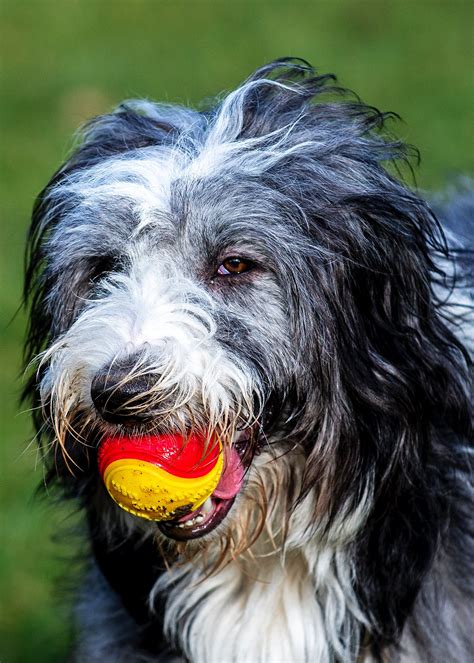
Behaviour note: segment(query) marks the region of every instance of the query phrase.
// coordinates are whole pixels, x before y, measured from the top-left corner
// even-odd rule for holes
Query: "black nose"
[[[91,385],[91,396],[95,406],[102,418],[111,423],[140,423],[150,419],[152,415],[150,407],[150,389],[157,380],[157,376],[150,374],[133,375],[126,367],[120,366],[103,368],[94,378]]]

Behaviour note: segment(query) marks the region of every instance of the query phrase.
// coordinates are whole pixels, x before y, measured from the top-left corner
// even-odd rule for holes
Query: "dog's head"
[[[201,111],[146,102],[130,102],[86,126],[83,142],[42,193],[34,210],[26,292],[33,299],[28,351],[39,358],[39,369],[29,388],[42,406],[39,425],[52,442],[51,464],[62,480],[91,505],[103,491],[97,470],[96,451],[105,435],[217,434],[222,441],[227,465],[222,488],[195,517],[161,526],[168,539],[232,540],[232,551],[243,549],[271,520],[274,540],[288,531],[288,519],[296,513],[292,536],[331,536],[339,541],[352,539],[371,515],[379,524],[385,497],[401,494],[424,461],[428,437],[442,418],[446,428],[459,426],[457,405],[464,397],[455,376],[459,360],[458,345],[438,315],[432,289],[432,249],[443,249],[429,207],[395,178],[385,166],[408,155],[403,145],[380,134],[386,116],[341,93],[330,76],[317,76],[302,62],[279,61],[263,68],[215,106]]]

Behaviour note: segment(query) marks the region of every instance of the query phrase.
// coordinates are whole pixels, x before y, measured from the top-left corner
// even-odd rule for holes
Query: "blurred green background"
[[[123,98],[144,97],[192,104],[219,91],[233,87],[259,65],[282,55],[298,55],[310,61],[322,72],[335,72],[343,84],[357,91],[364,100],[384,110],[395,110],[404,118],[397,131],[422,151],[422,163],[418,173],[418,185],[429,190],[440,186],[458,172],[472,172],[470,115],[473,101],[472,3],[453,0],[398,0],[256,1],[64,0],[1,0],[1,167],[1,326],[2,342],[0,364],[4,375],[0,383],[2,450],[0,493],[1,510],[0,583],[0,659],[3,663],[64,660],[71,632],[61,578],[71,567],[70,557],[77,544],[64,530],[70,519],[64,506],[60,511],[33,496],[43,474],[34,443],[27,446],[32,437],[28,414],[19,411],[21,341],[25,322],[23,312],[16,313],[21,297],[24,240],[33,199],[68,152],[73,132],[86,118],[107,111]]]

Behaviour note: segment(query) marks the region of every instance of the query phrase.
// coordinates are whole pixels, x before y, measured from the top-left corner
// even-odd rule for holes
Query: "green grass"
[[[20,302],[23,246],[33,199],[68,152],[74,129],[89,116],[106,111],[123,98],[136,96],[192,103],[235,85],[257,66],[280,55],[300,55],[324,71],[337,72],[341,83],[357,91],[364,100],[385,110],[396,110],[405,120],[397,129],[403,138],[419,147],[423,157],[417,180],[424,189],[437,187],[458,172],[472,171],[470,147],[472,136],[469,113],[472,106],[472,36],[470,30],[470,4],[453,0],[365,1],[361,0],[293,2],[175,0],[45,1],[1,0],[1,85],[1,238],[0,285],[2,320],[1,366],[4,374],[0,382],[2,449],[0,493],[1,501],[0,595],[3,601],[0,617],[0,659],[3,663],[64,661],[70,630],[66,601],[60,601],[60,577],[71,567],[67,557],[75,547],[60,524],[66,516],[36,499],[32,493],[43,476],[34,445],[26,448],[32,434],[27,414],[18,411],[21,340],[24,326],[23,313],[13,317]]]

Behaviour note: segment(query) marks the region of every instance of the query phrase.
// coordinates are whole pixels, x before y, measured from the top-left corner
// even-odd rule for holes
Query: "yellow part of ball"
[[[103,477],[106,488],[113,499],[121,508],[133,515],[147,519],[160,521],[173,519],[190,510],[195,510],[205,502],[215,489],[221,476],[223,465],[223,456],[221,452],[215,466],[205,476],[194,478],[186,478],[175,476],[147,461],[135,459],[120,459],[108,464]]]

